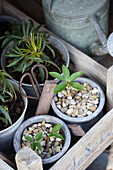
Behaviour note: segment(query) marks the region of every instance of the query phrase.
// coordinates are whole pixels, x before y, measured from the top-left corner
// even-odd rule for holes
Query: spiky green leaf
[[[74,73],[70,76],[68,80],[69,82],[73,81],[79,77],[84,73],[82,72],[77,72],[75,73]]]
[[[40,143],[38,142],[36,143],[35,143],[37,147],[40,151],[42,151],[42,147]]]
[[[65,80],[68,80],[70,75],[69,69],[64,65],[63,64],[62,69]]]
[[[53,133],[58,132],[61,128],[61,123],[56,125],[55,125],[52,130]]]
[[[30,142],[33,142],[33,139],[29,136],[24,136],[25,139]]]
[[[58,93],[62,91],[67,87],[67,83],[61,83],[57,85],[54,89],[54,93]]]
[[[42,139],[43,133],[44,132],[41,132],[37,133],[35,137],[35,141],[38,141]]]
[[[83,90],[83,86],[80,84],[76,82],[71,82],[68,84],[79,91]]]

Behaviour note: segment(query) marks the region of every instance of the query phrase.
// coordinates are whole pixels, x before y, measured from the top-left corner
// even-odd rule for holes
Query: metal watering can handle
[[[91,15],[89,19],[90,21],[94,26],[95,30],[99,37],[99,39],[102,45],[97,47],[97,45],[95,48],[95,43],[93,43],[90,47],[90,51],[91,49],[92,54],[97,55],[102,55],[107,54],[109,53],[113,58],[113,33],[111,34],[110,35],[108,39],[107,38],[100,25],[96,16],[95,15]]]

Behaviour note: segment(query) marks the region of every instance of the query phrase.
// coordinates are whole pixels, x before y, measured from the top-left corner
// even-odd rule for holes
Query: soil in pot
[[[64,90],[56,95],[54,98],[54,100],[58,109],[62,112],[68,116],[73,117],[85,117],[93,114],[97,108],[99,103],[100,98],[98,89],[95,87],[96,88],[92,88],[89,84],[85,82],[83,85],[83,90],[81,91],[77,91],[76,89],[72,88],[71,90],[69,86]]]
[[[10,118],[11,118],[13,124],[17,121],[23,112],[25,105],[24,107],[24,102],[19,92],[17,90],[16,92],[17,100],[13,99],[12,101],[5,103],[6,106],[8,106]],[[6,129],[4,128],[8,128],[10,125],[11,124],[7,124],[3,123],[0,119],[0,131]],[[1,102],[0,101],[0,105],[4,105],[5,104]]]
[[[63,63],[64,65],[66,64],[64,60],[62,59],[62,55],[59,50],[54,47],[51,45],[51,46],[55,53],[55,57],[54,58],[51,52],[48,48],[45,48],[44,53],[48,56],[49,56],[51,60],[55,62],[60,69],[61,71]],[[13,72],[12,68],[11,67],[7,68],[9,67],[6,67],[6,70],[11,76],[12,74],[12,77],[18,81],[19,81],[22,75],[22,73],[17,72]],[[59,71],[58,68],[51,64],[48,64],[46,67],[48,71],[49,73],[49,71],[53,71],[57,72]],[[38,69],[37,68],[33,71],[35,71],[37,79],[39,83],[40,84],[44,82],[41,82],[41,76]],[[31,83],[28,77],[24,79],[24,83],[28,84],[32,84]],[[9,58],[7,58],[6,62],[6,66],[8,65],[8,62]],[[53,76],[52,78],[49,74],[49,80],[52,80],[53,78]],[[34,63],[33,65],[37,64],[38,63]],[[10,59],[11,61],[11,58]]]
[[[42,151],[40,151],[37,147],[35,151],[39,156],[41,156],[42,159],[45,159],[50,158],[50,157],[55,155],[61,151],[63,147],[65,138],[64,140],[63,140],[59,138],[53,137],[55,136],[49,137],[48,136],[50,131],[51,133],[52,129],[55,125],[56,124],[46,123],[44,119],[41,123],[36,123],[28,127],[23,131],[21,143],[23,148],[25,146],[31,147],[31,143],[25,139],[25,136],[29,136],[33,139],[35,139],[35,135],[40,132],[43,132],[43,136],[41,140],[39,141],[42,147]],[[60,133],[63,137],[64,136],[63,132],[60,128],[59,135]]]

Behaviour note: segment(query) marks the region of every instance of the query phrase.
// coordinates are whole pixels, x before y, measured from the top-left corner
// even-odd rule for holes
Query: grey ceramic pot
[[[66,62],[66,65],[68,68],[70,59],[68,51],[64,44],[59,40],[56,38],[52,36],[50,36],[49,40],[49,44],[50,44],[60,51],[60,52],[62,55],[63,60]],[[6,56],[5,56],[8,50],[9,50],[9,46],[13,46],[14,42],[11,42],[10,44],[5,47],[2,53],[1,60],[1,66],[3,70],[5,70],[6,64]],[[36,96],[36,95],[33,89],[31,84],[27,84],[23,83],[22,85],[24,89],[25,90],[27,95],[30,96]],[[19,82],[17,80],[13,79],[15,82],[19,84]],[[38,86],[43,87],[44,84],[41,84]],[[35,100],[31,100],[34,106],[34,102],[37,100],[33,101]]]
[[[23,122],[25,114],[27,108],[28,102],[27,98],[26,98],[22,96],[22,99],[23,97],[25,107],[22,114],[18,120],[13,124],[9,127],[1,131],[0,132],[0,151],[10,156],[13,154],[14,154],[13,145],[13,137],[15,132],[22,122]],[[18,92],[19,90],[19,85],[11,80],[8,81],[14,86],[14,87]]]
[[[68,149],[70,145],[71,139],[70,131],[69,130],[66,124],[61,120],[60,119],[53,116],[47,115],[42,115],[40,116],[35,116],[27,120],[22,124],[21,125],[17,130],[14,136],[14,138],[13,142],[15,151],[18,152],[21,148],[21,140],[22,134],[25,128],[33,124],[41,122],[44,120],[46,120],[46,122],[51,123],[57,124],[61,123],[62,124],[61,128],[64,133],[64,136],[65,140],[64,145],[61,151],[57,154],[51,157],[46,159],[42,159],[42,163],[45,164],[49,164],[54,162],[58,160]]]
[[[64,121],[69,124],[75,124],[79,125],[86,131],[87,131],[100,119],[103,115],[103,110],[105,102],[105,98],[104,93],[100,86],[98,84],[91,80],[87,78],[79,77],[81,78],[78,78],[74,81],[81,83],[87,82],[90,85],[94,88],[95,87],[99,90],[100,100],[99,104],[95,112],[92,113],[94,114],[81,118],[76,118],[76,117],[74,118],[67,115],[60,111],[56,106],[54,99],[53,99],[51,104],[55,114],[56,115],[62,119]]]

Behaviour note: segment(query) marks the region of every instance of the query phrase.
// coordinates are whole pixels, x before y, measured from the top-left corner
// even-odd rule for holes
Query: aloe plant
[[[9,115],[9,111],[7,106],[6,103],[10,101],[12,101],[12,100],[14,97],[16,101],[16,94],[14,88],[10,82],[9,82],[7,78],[6,80],[6,77],[11,78],[12,78],[9,74],[2,70],[0,70],[0,100],[2,104],[0,106],[0,115],[3,115],[5,116],[3,117],[0,116],[0,120],[1,120],[5,123],[7,124],[9,122],[11,125],[12,123],[11,119]]]
[[[79,91],[83,89],[82,85],[81,84],[77,82],[72,82],[84,73],[82,72],[78,72],[74,73],[71,75],[70,76],[70,72],[68,68],[64,65],[62,67],[63,76],[60,74],[56,72],[49,72],[49,74],[55,78],[59,79],[60,80],[64,82],[60,83],[57,85],[56,86],[54,89],[54,93],[58,93],[62,91],[68,86],[70,86],[71,92],[73,87],[74,88],[78,90]]]
[[[12,40],[15,42],[14,44],[7,53],[6,55],[8,59],[8,63],[7,67],[11,67],[13,72],[19,72],[23,73],[26,71],[30,70],[30,69],[34,63],[38,63],[36,64],[42,63],[46,66],[50,64],[54,65],[60,72],[60,70],[56,63],[51,60],[51,58],[44,53],[44,49],[47,48],[50,50],[54,58],[55,56],[55,55],[54,51],[50,45],[49,44],[49,39],[50,35],[48,32],[44,31],[40,31],[40,27],[42,26],[38,26],[37,28],[34,27],[34,23],[30,20],[26,27],[25,22],[26,21],[22,21],[22,25],[21,23],[22,29],[21,27],[22,32],[21,32],[17,35],[8,35],[6,39],[3,42],[2,46],[4,46]],[[43,82],[44,78],[44,71],[41,67],[39,68],[42,79]]]

